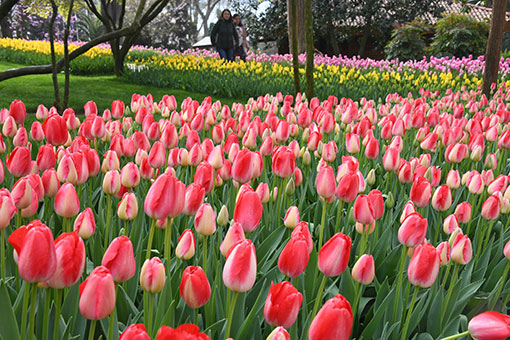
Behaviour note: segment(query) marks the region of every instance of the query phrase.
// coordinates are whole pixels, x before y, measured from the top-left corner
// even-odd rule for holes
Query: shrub
[[[385,47],[385,52],[388,59],[397,59],[404,61],[421,59],[425,54],[426,45],[425,34],[433,28],[427,23],[419,19],[412,20],[412,22],[393,30],[392,34],[392,38]]]
[[[438,56],[453,56],[460,57],[472,55],[477,56],[483,55],[485,51],[489,32],[489,24],[486,22],[481,22],[462,14],[452,14],[437,21],[436,32],[431,45],[430,50],[431,54]]]

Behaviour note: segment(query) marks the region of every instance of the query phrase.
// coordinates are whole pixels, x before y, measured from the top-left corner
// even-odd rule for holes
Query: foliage
[[[75,22],[75,26],[79,40],[85,41],[89,41],[94,39],[105,33],[105,30],[100,20],[86,10],[76,11],[77,18]]]
[[[397,58],[404,61],[421,59],[425,54],[426,43],[424,35],[427,32],[431,30],[431,26],[421,20],[417,19],[409,23],[394,30],[392,34],[392,38],[386,46],[385,51],[388,59],[395,59]]]
[[[439,56],[454,56],[459,57],[471,55],[475,56],[484,55],[487,43],[489,28],[489,24],[485,22],[480,22],[463,14],[452,14],[439,20],[436,26],[436,32],[430,47],[430,53]]]

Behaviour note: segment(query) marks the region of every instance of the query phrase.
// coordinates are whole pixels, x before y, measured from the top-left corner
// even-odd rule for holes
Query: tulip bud
[[[294,229],[299,222],[299,211],[297,207],[295,206],[291,206],[287,211],[285,216],[284,219],[284,224],[287,228],[292,229]]]
[[[205,203],[200,206],[195,216],[194,223],[195,229],[197,233],[202,235],[209,236],[213,234],[216,230],[216,214],[210,204]]]
[[[267,340],[290,340],[290,334],[282,327],[277,327],[272,331],[266,339]]]
[[[115,307],[115,287],[113,278],[109,271],[106,267],[100,266],[94,269],[84,282],[80,283],[80,297],[79,306],[81,314],[86,318],[90,320],[98,320],[103,319],[112,313]]]
[[[182,260],[188,260],[193,257],[195,253],[196,245],[195,238],[191,229],[186,229],[181,235],[178,239],[178,243],[175,251],[178,258]]]
[[[341,233],[337,233],[323,245],[318,254],[318,266],[320,271],[326,276],[336,276],[341,274],[346,268],[349,260],[352,241],[348,236]]]
[[[188,266],[184,271],[182,275],[182,278],[179,289],[181,297],[190,308],[198,308],[204,305],[209,301],[211,294],[211,288],[205,273],[201,267]]]
[[[245,292],[251,289],[255,281],[257,268],[257,262],[254,244],[249,240],[244,240],[234,245],[229,252],[223,270],[223,282],[227,288],[235,292]]]
[[[87,208],[78,215],[74,222],[73,230],[78,233],[79,236],[83,239],[88,239],[94,234],[96,226],[94,217],[93,212],[91,208]]]
[[[371,169],[368,174],[366,180],[367,184],[371,186],[373,186],[375,183],[375,169]]]
[[[411,284],[423,288],[429,288],[435,281],[439,272],[440,262],[440,258],[436,249],[430,243],[425,243],[416,248],[410,261],[408,268],[408,277]]]
[[[76,216],[80,209],[80,202],[77,194],[73,184],[69,183],[65,183],[65,184],[61,186],[57,193],[55,197],[55,203],[54,205],[55,211],[58,215],[66,218],[70,218]]]
[[[354,265],[352,269],[352,278],[357,282],[361,284],[366,285],[370,284],[373,280],[375,275],[375,268],[374,261],[372,255],[363,254]]]
[[[280,326],[286,328],[290,328],[294,323],[298,315],[303,298],[302,295],[290,282],[285,281],[277,284],[271,283],[270,289],[264,307],[264,319],[270,324],[274,326]]]
[[[410,214],[405,218],[400,227],[398,233],[398,238],[400,243],[408,247],[416,247],[422,244],[424,241],[427,229],[427,218],[422,218],[420,214],[415,212]]]
[[[133,324],[126,328],[124,332],[120,335],[119,340],[150,340],[150,339],[149,335],[148,335],[144,324]]]
[[[448,264],[450,260],[450,246],[448,242],[446,240],[438,245],[436,249],[440,257],[440,265],[443,266]]]
[[[456,236],[453,242],[451,250],[451,258],[454,262],[465,265],[465,264],[469,263],[472,258],[472,246],[471,241],[468,236],[460,233],[456,235]]]
[[[229,218],[229,214],[226,205],[222,205],[222,206],[216,220],[218,226],[223,226],[227,225]]]
[[[510,337],[510,316],[493,311],[489,311],[480,314],[472,318],[468,325],[469,334],[475,339],[482,340],[502,340]]]
[[[165,271],[165,267],[159,258],[153,256],[153,258],[145,260],[140,273],[140,285],[142,289],[146,292],[153,294],[159,293],[163,288],[165,284],[166,278]]]
[[[133,277],[136,271],[136,265],[131,240],[126,236],[119,236],[113,240],[110,244],[103,257],[101,264],[110,270],[112,277],[116,283],[126,281]]]
[[[309,328],[308,337],[309,340],[324,340],[328,339],[347,340],[349,339],[352,331],[353,317],[352,310],[348,300],[339,294],[328,300],[322,307],[314,318]]]

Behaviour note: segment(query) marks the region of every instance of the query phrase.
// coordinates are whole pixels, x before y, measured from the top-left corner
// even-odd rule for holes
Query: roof
[[[451,0],[443,0],[438,2],[444,9],[441,16],[445,16],[451,14],[464,14],[478,21],[483,21],[490,22],[492,14],[492,8],[471,4],[468,3],[464,4],[459,1]],[[424,18],[432,24],[435,24],[439,18],[435,17],[431,15],[428,15]],[[506,14],[506,20],[509,21],[510,19],[510,14],[508,11]]]
[[[210,36],[206,36],[194,44],[193,45],[194,48],[201,48],[212,47],[212,45],[211,41]]]

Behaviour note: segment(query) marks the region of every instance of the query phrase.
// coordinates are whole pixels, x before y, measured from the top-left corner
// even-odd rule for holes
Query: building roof
[[[451,0],[443,0],[438,3],[444,8],[444,10],[441,15],[444,16],[451,14],[464,14],[478,21],[483,21],[490,22],[492,14],[492,8],[471,4],[464,4],[459,1]],[[431,15],[427,15],[424,19],[425,19],[432,24],[435,24],[439,18],[435,17]],[[508,11],[506,14],[506,20],[509,21],[510,19],[510,14]]]

